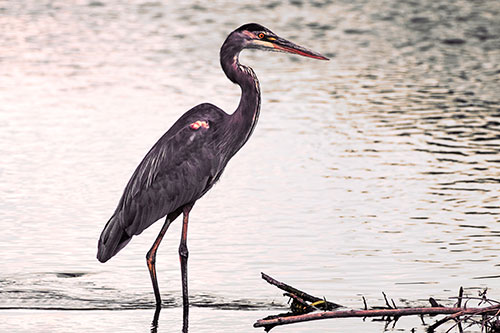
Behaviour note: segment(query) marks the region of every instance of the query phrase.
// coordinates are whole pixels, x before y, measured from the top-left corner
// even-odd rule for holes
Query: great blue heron
[[[236,111],[230,114],[211,104],[206,103],[198,105],[182,115],[148,152],[133,174],[127,185],[115,211],[103,230],[99,240],[97,257],[100,262],[105,262],[118,253],[131,239],[134,235],[138,235],[156,221],[165,216],[166,220],[158,236],[146,256],[148,266],[155,294],[157,311],[162,307],[155,266],[155,258],[158,247],[170,224],[182,213],[183,217],[182,235],[179,248],[182,282],[184,323],[187,328],[188,298],[187,269],[188,250],[186,245],[188,220],[189,213],[196,201],[200,198],[217,182],[229,160],[248,140],[257,122],[260,109],[260,92],[258,79],[252,69],[239,63],[238,56],[243,49],[252,48],[292,53],[321,60],[329,60],[320,54],[279,37],[268,29],[258,24],[250,23],[242,26],[230,33],[223,44],[220,53],[220,60],[223,71],[230,80],[241,87],[242,95]]]

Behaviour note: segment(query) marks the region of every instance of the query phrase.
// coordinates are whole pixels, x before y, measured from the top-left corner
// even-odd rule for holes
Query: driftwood
[[[426,328],[429,333],[434,332],[436,328],[453,319],[455,323],[450,329],[456,327],[459,332],[463,332],[462,324],[469,325],[465,328],[475,325],[479,325],[481,331],[492,333],[500,332],[500,302],[488,299],[485,291],[477,297],[463,297],[463,288],[460,289],[456,304],[452,307],[447,307],[439,304],[432,298],[428,299],[432,307],[397,308],[393,299],[391,304],[383,292],[386,305],[382,307],[368,308],[365,298],[363,296],[364,310],[333,310],[343,306],[329,301],[325,299],[310,295],[284,283],[276,280],[262,272],[262,278],[271,284],[285,291],[285,295],[292,299],[291,312],[267,317],[254,322],[254,327],[263,327],[267,333],[276,326],[308,321],[332,318],[349,318],[358,317],[362,318],[373,317],[378,317],[395,323],[399,317],[415,315],[421,316],[428,315],[449,315]],[[476,307],[467,307],[469,301],[478,299],[479,303]]]
[[[308,304],[306,303],[317,304],[318,309],[328,310],[332,310],[343,306],[341,305],[327,301],[323,298],[319,298],[308,294],[284,283],[276,280],[264,273],[261,273],[263,279],[282,290],[286,291],[285,296],[288,296],[293,299],[296,303],[292,303],[291,309],[294,313],[299,312],[304,313],[313,311],[316,306]]]

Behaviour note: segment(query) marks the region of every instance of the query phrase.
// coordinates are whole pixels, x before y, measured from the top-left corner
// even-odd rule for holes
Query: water
[[[154,299],[144,257],[161,226],[159,222],[132,241],[119,255],[103,266],[95,258],[97,237],[116,205],[127,180],[148,149],[184,111],[201,102],[211,102],[230,112],[236,108],[240,91],[225,78],[219,66],[218,51],[227,33],[244,23],[257,21],[280,35],[331,57],[330,63],[279,54],[245,51],[240,62],[252,66],[260,79],[263,97],[261,118],[251,140],[231,161],[219,183],[193,208],[188,239],[190,292],[192,299],[191,332],[215,332],[223,327],[233,332],[251,332],[254,320],[282,311],[287,303],[279,291],[260,280],[261,271],[316,295],[350,307],[362,308],[361,294],[373,305],[383,305],[382,290],[400,304],[424,305],[430,295],[449,305],[461,285],[469,296],[488,286],[490,296],[499,300],[500,174],[500,4],[496,1],[404,1],[378,1],[203,2],[29,1],[0,3],[0,77],[0,254],[0,328],[7,331],[149,331]],[[159,281],[166,308],[160,318],[158,331],[181,330],[180,278],[177,251],[181,223],[173,223],[159,250],[157,261]],[[344,319],[302,324],[274,330],[286,332],[346,332],[424,329],[418,318],[401,320],[393,329],[379,322]]]

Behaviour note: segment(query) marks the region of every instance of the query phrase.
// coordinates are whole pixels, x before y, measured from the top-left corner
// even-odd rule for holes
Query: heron
[[[98,243],[97,259],[103,263],[114,256],[129,243],[133,236],[140,234],[155,222],[165,217],[165,221],[156,239],[147,253],[146,258],[155,296],[157,310],[161,309],[161,299],[158,283],[155,263],[157,250],[168,228],[178,216],[183,215],[181,239],[178,251],[180,260],[181,270],[184,327],[187,327],[187,315],[189,310],[187,268],[188,255],[187,236],[189,214],[195,203],[218,181],[228,162],[249,139],[258,121],[261,102],[261,96],[259,82],[254,72],[250,67],[240,64],[239,55],[243,49],[258,49],[290,53],[321,60],[329,60],[325,56],[280,37],[268,29],[256,23],[250,23],[241,26],[228,35],[220,50],[220,63],[225,74],[232,82],[240,86],[241,94],[239,105],[233,113],[229,114],[212,104],[204,103],[196,106],[183,114],[161,138],[152,147],[135,170],[127,184],[117,207],[101,233]]]

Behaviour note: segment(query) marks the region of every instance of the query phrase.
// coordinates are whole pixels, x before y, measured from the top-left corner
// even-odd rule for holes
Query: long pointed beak
[[[277,39],[270,42],[276,51],[281,51],[289,53],[297,54],[303,56],[321,60],[330,60],[324,56],[319,53],[298,45],[283,38],[278,37]]]

